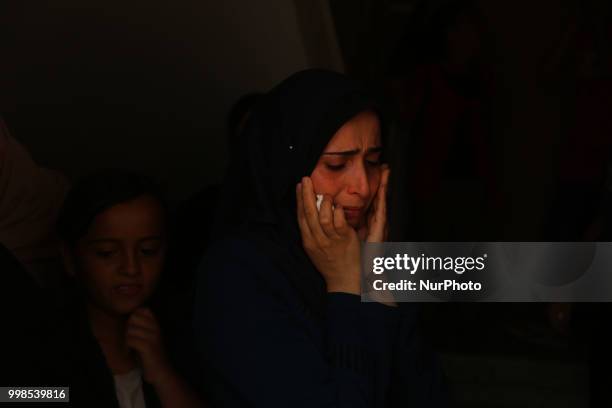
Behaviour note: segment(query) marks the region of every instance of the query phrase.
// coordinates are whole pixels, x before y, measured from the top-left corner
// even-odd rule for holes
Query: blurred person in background
[[[411,219],[404,220],[395,240],[427,240],[446,241],[483,240],[489,226],[488,215],[501,204],[490,140],[488,100],[493,91],[492,76],[486,61],[486,26],[475,3],[468,0],[454,0],[441,2],[422,2],[414,14],[391,62],[391,79],[387,86],[390,99],[394,101],[399,118],[398,148],[390,161],[399,174],[394,191],[407,191],[395,212],[405,213],[405,207],[411,205]]]
[[[40,286],[56,290],[61,288],[61,263],[59,259],[58,242],[55,232],[56,218],[70,184],[63,175],[56,171],[42,167],[35,162],[25,147],[11,135],[4,121],[0,117],[0,242],[13,253]]]

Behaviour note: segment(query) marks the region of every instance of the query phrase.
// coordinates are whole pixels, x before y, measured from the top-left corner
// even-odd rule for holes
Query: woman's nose
[[[370,187],[367,172],[363,164],[359,164],[361,165],[354,166],[353,170],[349,176],[348,185],[348,192],[352,194],[357,194],[363,198],[363,199],[367,199],[370,195]]]

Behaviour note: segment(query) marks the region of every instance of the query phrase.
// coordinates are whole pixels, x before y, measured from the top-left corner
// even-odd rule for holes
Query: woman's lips
[[[142,285],[136,284],[126,284],[124,285],[119,285],[114,287],[114,291],[119,294],[125,296],[134,296],[138,294],[142,291]]]
[[[347,219],[353,219],[358,218],[361,216],[363,208],[361,207],[343,207],[344,212]]]

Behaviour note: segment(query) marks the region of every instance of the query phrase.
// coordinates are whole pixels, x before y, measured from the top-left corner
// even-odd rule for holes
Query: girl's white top
[[[146,408],[142,384],[142,377],[141,370],[137,368],[125,374],[114,375],[114,378],[116,393],[120,408]]]

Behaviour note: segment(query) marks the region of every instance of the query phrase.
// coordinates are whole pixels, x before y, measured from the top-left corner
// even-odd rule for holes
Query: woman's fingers
[[[340,238],[340,236],[336,230],[334,226],[334,212],[332,202],[332,200],[330,196],[325,195],[323,199],[319,213],[319,221],[322,228],[327,237],[334,239]]]
[[[305,176],[302,180],[302,192],[303,206],[305,217],[311,232],[312,236],[320,246],[326,246],[328,243],[328,238],[321,226],[319,219],[319,212],[317,209],[314,191],[311,179]]]
[[[329,196],[325,194],[319,210],[317,207],[312,180],[308,177],[304,177],[301,182],[296,187],[297,215],[303,242],[307,244],[312,243],[320,247],[328,245],[330,239],[340,239],[345,235],[349,226],[345,219],[344,211],[338,205],[334,210],[333,199]]]
[[[386,202],[386,195],[388,183],[389,182],[390,170],[389,166],[386,163],[381,166],[382,173],[381,171],[381,178],[380,185],[378,191],[377,198],[377,202],[379,206],[384,206]]]
[[[359,294],[360,286],[360,246],[356,234],[346,222],[343,208],[339,205],[333,210],[331,197],[327,196],[322,201],[320,210],[317,209],[312,181],[308,177],[304,177],[298,188],[298,210],[300,227],[303,239],[302,244],[308,256],[317,270],[321,273],[329,292],[341,292]]]
[[[388,186],[390,174],[390,169],[387,164],[384,164],[382,174],[381,180],[381,184],[379,189],[377,211],[383,216],[382,218],[386,224],[387,196]]]
[[[334,210],[334,218],[333,216],[334,223],[334,227],[337,232],[340,236],[345,236],[351,227],[349,225],[346,221],[345,217],[344,210],[341,205],[337,205]]]
[[[387,211],[387,201],[389,181],[390,177],[391,170],[386,164],[386,172],[384,180],[385,181],[384,186],[384,191],[382,197],[383,209],[383,213],[382,215],[384,220],[383,241],[386,241],[388,236],[388,232]]]
[[[377,223],[382,227],[381,232],[380,241],[382,242],[386,241],[387,237],[387,229],[388,225],[387,220],[387,198],[388,186],[390,174],[390,168],[385,163],[381,180],[381,185],[379,193],[379,199],[377,209]]]
[[[383,242],[386,237],[386,220],[387,216],[386,199],[387,189],[390,172],[388,165],[384,164],[382,167],[382,172],[380,185],[373,205],[367,241],[370,242]]]
[[[300,230],[303,243],[308,243],[312,241],[312,234],[306,218],[304,210],[303,195],[302,188],[303,190],[303,183],[298,183],[296,187],[297,214],[298,223]]]

